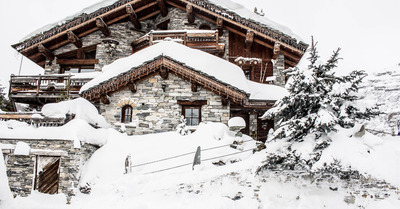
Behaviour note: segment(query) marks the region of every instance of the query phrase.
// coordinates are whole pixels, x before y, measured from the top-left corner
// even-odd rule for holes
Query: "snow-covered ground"
[[[236,137],[225,124],[217,123],[201,124],[195,133],[182,137],[177,131],[139,136],[128,136],[108,127],[104,120],[87,101],[80,99],[45,106],[42,113],[48,117],[75,113],[75,119],[61,127],[32,127],[27,124],[15,121],[0,122],[0,137],[37,138],[56,138],[61,134],[72,140],[103,145],[85,164],[81,173],[80,187],[90,190],[89,194],[81,193],[78,188],[69,205],[65,194],[47,195],[33,191],[29,197],[19,197],[13,198],[8,186],[3,158],[0,159],[0,208],[172,208],[296,208],[397,208],[400,204],[400,136],[382,135],[377,136],[367,132],[359,138],[355,133],[360,129],[361,123],[350,129],[342,129],[327,136],[333,141],[322,153],[318,161],[308,170],[285,171],[281,170],[267,170],[257,173],[259,167],[265,163],[266,155],[279,153],[284,154],[289,152],[287,146],[305,161],[314,157],[315,139],[307,137],[301,142],[293,144],[280,140],[270,142],[266,144],[267,148],[253,154],[252,150],[258,145],[249,136]],[[365,104],[378,103],[383,112],[398,112],[397,67],[384,72],[367,77],[366,83],[360,93]],[[334,163],[341,165],[343,170],[358,171],[361,180],[354,179],[344,180],[337,176],[317,172]],[[366,121],[368,127],[389,131],[383,121],[389,115],[384,115],[370,122]],[[201,164],[191,169],[197,146],[201,147]],[[125,160],[129,154],[133,165],[131,172],[126,175]],[[234,148],[230,146],[234,141],[241,142]],[[102,127],[98,129],[93,128],[89,123]]]

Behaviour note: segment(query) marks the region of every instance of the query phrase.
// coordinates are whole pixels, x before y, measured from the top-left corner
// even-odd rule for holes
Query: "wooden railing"
[[[171,40],[185,45],[192,48],[198,49],[212,53],[219,53],[224,52],[225,48],[225,44],[219,43],[218,30],[208,30],[164,30],[162,31],[152,31],[136,40],[136,41],[132,42],[133,51],[135,52],[147,47],[148,46],[155,44],[167,38]]]
[[[69,115],[69,114],[64,117],[47,117],[42,114],[43,113],[37,112],[3,112],[1,113],[0,114],[0,121],[17,120],[15,121],[25,122],[33,126],[38,127],[55,127],[64,125],[66,123],[71,120],[76,116],[72,115]]]
[[[82,86],[93,78],[75,78],[71,75],[59,74],[54,74],[52,75],[43,75],[23,76],[19,76],[11,75],[10,80],[9,98],[13,101],[16,102],[41,105],[47,103],[60,101],[64,99],[71,98],[75,98],[79,96],[79,91]]]

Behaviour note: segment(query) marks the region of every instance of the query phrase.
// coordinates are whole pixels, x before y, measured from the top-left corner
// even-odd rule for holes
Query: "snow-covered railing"
[[[132,46],[135,52],[146,47],[157,43],[165,39],[169,39],[176,42],[183,44],[192,48],[203,50],[209,52],[223,52],[225,48],[225,44],[219,43],[218,30],[164,30],[160,31],[151,31],[147,34],[132,42]]]
[[[75,98],[79,96],[79,91],[81,87],[93,78],[79,77],[75,79],[73,75],[59,74],[53,74],[51,75],[35,75],[19,76],[11,75],[10,80],[10,85],[9,96],[13,101],[18,102],[32,104],[41,103],[56,102],[61,100],[64,98]]]
[[[0,114],[0,121],[5,121],[14,120],[22,122],[25,122],[33,126],[38,127],[54,127],[61,126],[63,125],[74,117],[73,115],[68,115],[65,117],[47,117],[42,114],[39,112],[3,112],[1,113]]]

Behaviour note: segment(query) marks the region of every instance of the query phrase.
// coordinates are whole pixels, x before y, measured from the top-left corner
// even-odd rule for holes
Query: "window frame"
[[[121,112],[121,123],[130,123],[132,122],[133,114],[133,107],[130,105],[126,105],[122,107]],[[127,110],[129,110],[130,108],[130,114],[127,115],[126,109]],[[129,117],[129,121],[126,121],[126,117],[128,116]]]
[[[182,105],[182,114],[186,120],[186,125],[189,126],[198,126],[200,124],[201,120],[201,105]],[[192,117],[191,116],[189,121],[188,118],[186,114],[186,110],[189,109],[191,109]],[[193,117],[193,109],[197,109],[198,111],[198,117]],[[197,125],[193,125],[193,118],[196,118],[198,121]]]

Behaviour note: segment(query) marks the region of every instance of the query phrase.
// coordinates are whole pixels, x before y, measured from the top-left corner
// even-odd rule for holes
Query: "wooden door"
[[[59,179],[59,173],[60,157],[46,156],[37,156],[36,161],[35,187],[38,191],[43,193],[54,194],[58,193]]]

